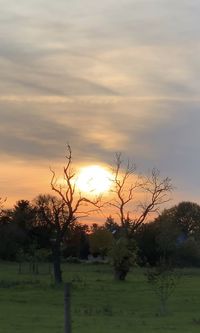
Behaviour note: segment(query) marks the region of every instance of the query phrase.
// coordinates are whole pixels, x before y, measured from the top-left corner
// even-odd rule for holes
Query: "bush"
[[[128,272],[129,272],[131,266],[135,265],[136,261],[137,250],[135,241],[133,240],[128,239],[124,237],[120,237],[119,239],[114,239],[113,244],[109,254],[110,254],[110,258],[114,269],[115,279],[118,280],[124,281]]]

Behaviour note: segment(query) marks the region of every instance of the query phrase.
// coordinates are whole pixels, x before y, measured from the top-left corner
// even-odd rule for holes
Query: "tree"
[[[156,221],[169,220],[177,226],[181,232],[182,232],[187,236],[193,236],[197,239],[200,235],[200,207],[198,204],[191,202],[180,202],[179,204],[172,207],[168,209],[165,209],[162,213],[156,220]]]
[[[120,226],[119,225],[119,224],[115,222],[114,218],[110,215],[106,220],[105,224],[104,225],[105,229],[106,229],[113,233],[114,234],[118,231],[119,231]]]
[[[153,168],[151,172],[150,176],[138,176],[136,172],[136,166],[129,161],[124,162],[120,153],[116,154],[116,162],[113,170],[114,176],[114,185],[112,191],[114,195],[114,198],[110,205],[117,209],[117,213],[119,217],[121,226],[126,228],[127,222],[131,222],[131,228],[133,232],[144,222],[151,213],[157,213],[161,205],[169,201],[169,192],[171,192],[173,188],[170,177],[160,178],[160,173],[157,169]],[[137,197],[143,195],[143,200],[137,201]],[[131,215],[130,211],[135,211],[138,213],[133,216]]]
[[[124,243],[130,242],[135,235],[136,230],[143,224],[151,213],[156,213],[161,205],[169,201],[168,195],[172,188],[171,180],[167,177],[162,179],[158,170],[154,168],[149,176],[138,176],[136,172],[136,166],[128,161],[124,162],[120,153],[116,154],[116,162],[113,170],[114,176],[113,186],[112,190],[114,197],[110,204],[110,205],[116,209],[120,222],[121,229],[120,234],[120,238],[125,236],[126,242]],[[119,272],[115,272],[115,276],[121,276],[119,263],[118,265],[114,265]],[[137,203],[137,197],[140,197],[145,198]],[[128,273],[129,269],[128,266],[126,272]],[[119,237],[115,239],[118,242]],[[132,214],[134,210],[136,214]],[[122,266],[123,273],[124,272],[123,265]],[[128,251],[129,246],[127,248]]]
[[[181,230],[183,232],[188,236],[194,236],[196,239],[200,237],[200,207],[198,204],[191,202],[182,202],[173,208],[174,219],[177,223]]]
[[[26,230],[27,231],[31,229],[35,219],[35,213],[34,206],[33,208],[28,200],[18,200],[14,206],[13,212],[13,216],[12,218],[14,223],[19,227],[25,231]]]
[[[23,248],[24,243],[26,239],[24,232],[16,225],[11,221],[7,220],[6,222],[6,216],[4,215],[1,220],[0,223],[0,259],[7,260],[16,260],[16,255],[20,248]]]
[[[3,207],[0,216],[0,258],[4,260],[14,260],[16,259],[16,255],[18,250],[23,247],[26,240],[26,237],[24,231],[19,228],[17,224],[13,223],[13,210],[11,209],[3,209]]]
[[[148,269],[146,274],[148,282],[149,282],[158,298],[160,302],[160,311],[159,311],[162,316],[166,315],[168,311],[167,307],[167,303],[169,298],[173,293],[178,283],[180,278],[180,274],[176,271],[174,270],[173,266],[171,266],[170,262],[164,258],[162,258],[156,267]]]
[[[35,242],[33,231],[35,222],[36,214],[35,209],[29,201],[30,200],[20,200],[18,201],[17,201],[12,210],[12,224],[14,224],[20,231],[20,232],[24,234],[24,241],[22,245],[23,251],[25,252],[29,252],[33,242]]]
[[[199,243],[200,235],[200,207],[198,204],[190,202],[181,202],[181,203],[163,211],[156,219],[155,222],[159,230],[159,234],[157,238],[157,241],[163,256],[165,252],[165,257],[169,257],[173,258],[174,262],[181,265],[199,265],[200,251]]]
[[[99,227],[89,235],[90,252],[94,255],[101,255],[103,258],[108,255],[108,253],[112,245],[113,239],[112,233],[108,230],[103,227]]]
[[[54,270],[54,277],[56,283],[61,283],[62,281],[61,262],[60,264],[61,256],[61,244],[65,233],[66,225],[65,221],[67,213],[65,210],[63,202],[58,198],[54,196],[50,195],[40,195],[34,199],[37,215],[37,224],[41,226],[45,226],[49,235],[49,242],[52,250],[52,254]]]
[[[175,260],[175,256],[177,241],[178,237],[180,233],[180,230],[177,225],[174,221],[168,218],[166,218],[165,214],[162,215],[156,219],[154,223],[157,227],[158,233],[157,231],[156,240],[157,248],[159,252],[159,256],[162,258],[165,258],[165,260]]]
[[[62,213],[62,217],[63,221],[62,228],[59,233],[59,237],[57,238],[58,248],[66,233],[69,226],[75,222],[78,216],[87,216],[92,212],[100,209],[101,205],[101,198],[98,196],[94,197],[90,197],[83,196],[81,192],[77,189],[76,182],[76,173],[73,169],[72,164],[72,151],[70,145],[67,145],[66,164],[63,169],[63,186],[57,181],[55,171],[51,170],[52,174],[51,185],[52,190],[55,192],[60,199],[61,204],[56,208]],[[57,254],[57,261],[58,266],[55,275],[55,279],[57,283],[62,283],[62,278],[60,266],[60,260],[58,260],[58,257],[60,257],[60,252],[58,249]],[[57,213],[57,220],[59,220],[60,213]]]
[[[136,243],[132,238],[131,240],[125,237],[120,237],[113,240],[112,249],[111,247],[110,254],[111,261],[114,271],[114,276],[116,280],[124,281],[128,272],[129,272],[131,266],[135,265],[136,261],[137,251]]]
[[[154,222],[148,222],[150,223],[145,223],[143,224],[136,230],[135,234],[135,238],[138,248],[138,263],[143,266],[147,265],[145,264],[151,264],[149,265],[155,266],[160,257],[160,250],[158,247],[157,241],[159,230],[158,225]]]
[[[89,250],[89,244],[88,235],[89,229],[88,225],[79,223],[80,222],[76,221],[74,223],[69,225],[66,235],[64,238],[63,245],[63,256],[66,257],[76,257],[82,259],[86,259],[88,258]]]
[[[2,215],[4,204],[6,200],[7,199],[4,199],[0,197],[0,217]]]

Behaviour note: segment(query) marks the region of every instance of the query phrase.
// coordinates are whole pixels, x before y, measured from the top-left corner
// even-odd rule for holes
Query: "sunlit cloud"
[[[110,164],[116,151],[120,151],[134,160],[144,170],[156,166],[165,174],[173,178],[181,197],[186,197],[184,192],[196,197],[200,195],[198,182],[200,161],[199,154],[199,117],[200,88],[199,81],[200,63],[198,55],[200,50],[199,36],[200,32],[199,16],[200,4],[198,0],[185,1],[129,0],[104,0],[99,2],[90,0],[66,2],[62,0],[57,3],[51,0],[9,1],[1,0],[0,24],[2,33],[0,37],[0,120],[0,152],[2,156],[2,185],[5,179],[9,183],[11,169],[3,166],[10,160],[18,174],[23,173],[26,177],[20,180],[20,189],[12,174],[12,186],[3,186],[1,191],[13,198],[25,194],[30,197],[38,189],[46,189],[49,185],[47,180],[45,188],[43,181],[49,165],[62,163],[66,142],[72,145],[76,164],[100,162]],[[36,171],[32,174],[31,168],[33,164]],[[22,163],[19,169],[18,160]]]

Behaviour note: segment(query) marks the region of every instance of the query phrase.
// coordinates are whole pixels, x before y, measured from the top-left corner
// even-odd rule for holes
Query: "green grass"
[[[113,281],[111,268],[105,265],[69,264],[63,266],[63,277],[66,282],[72,282],[72,323],[73,333],[151,333],[160,332],[195,333],[200,332],[200,270],[196,269],[184,270],[179,284],[169,301],[169,314],[164,317],[159,316],[159,302],[147,282],[141,269],[132,270],[125,283]],[[13,333],[17,332],[24,333],[63,333],[63,286],[56,288],[53,283],[52,278],[48,273],[48,267],[44,265],[40,268],[40,274],[32,277],[28,272],[27,267],[23,267],[23,274],[18,274],[17,264],[0,262],[0,333]]]

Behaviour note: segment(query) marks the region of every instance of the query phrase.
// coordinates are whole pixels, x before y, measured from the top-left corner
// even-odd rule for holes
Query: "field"
[[[142,270],[136,269],[130,273],[126,282],[119,282],[113,281],[111,268],[106,265],[78,264],[63,265],[63,273],[65,282],[72,282],[72,333],[150,333],[161,332],[194,333],[200,332],[200,270],[196,269],[183,270],[181,279],[175,291],[169,301],[169,314],[163,317],[159,315],[159,302],[146,280]],[[54,286],[51,276],[48,272],[48,265],[42,264],[39,275],[32,275],[28,273],[27,267],[23,267],[23,274],[18,274],[18,264],[0,262],[0,333],[7,333],[63,333],[63,286],[58,288]]]

